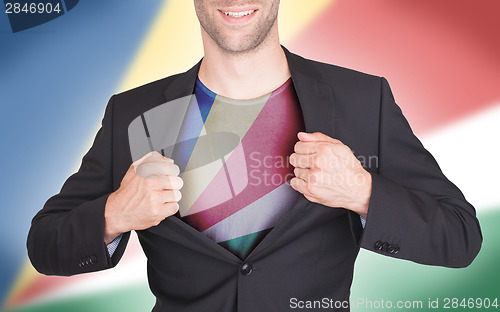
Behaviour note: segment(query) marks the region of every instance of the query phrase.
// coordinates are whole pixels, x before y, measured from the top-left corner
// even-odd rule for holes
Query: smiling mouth
[[[234,12],[230,12],[220,11],[227,16],[229,16],[235,18],[241,18],[249,15],[255,12],[257,10],[246,10],[248,11]]]

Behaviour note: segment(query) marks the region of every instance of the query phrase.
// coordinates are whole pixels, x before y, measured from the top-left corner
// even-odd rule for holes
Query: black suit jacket
[[[290,309],[290,299],[313,300],[328,298],[339,301],[348,299],[355,260],[360,247],[390,256],[425,264],[460,267],[469,265],[480,249],[482,238],[474,208],[466,201],[460,191],[443,175],[436,162],[414,135],[394,100],[386,79],[351,70],[304,59],[285,50],[294,85],[298,95],[307,132],[318,131],[340,140],[351,148],[359,159],[371,160],[371,165],[366,168],[372,175],[373,186],[366,226],[363,230],[358,215],[342,208],[333,208],[309,202],[302,195],[288,213],[244,261],[174,216],[168,218],[155,227],[137,233],[148,260],[148,276],[151,289],[157,299],[154,311],[286,311]],[[80,169],[66,181],[60,193],[49,199],[41,211],[34,217],[28,238],[28,253],[34,267],[43,274],[71,275],[111,268],[117,264],[126,246],[129,233],[124,235],[114,255],[110,258],[103,240],[104,208],[108,195],[116,190],[132,161],[127,132],[128,125],[139,115],[166,102],[192,94],[200,62],[187,72],[166,78],[114,96],[109,101],[101,127],[91,148],[83,159]]]

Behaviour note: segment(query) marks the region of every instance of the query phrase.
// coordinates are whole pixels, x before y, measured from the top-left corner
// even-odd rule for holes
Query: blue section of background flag
[[[105,1],[80,1],[74,9],[60,17],[39,26],[13,34],[3,7],[0,16],[0,65],[1,167],[0,245],[2,249],[0,260],[0,307],[26,259],[25,242],[31,219],[49,197],[58,192],[62,184],[69,175],[68,168],[76,170],[79,163],[75,162],[89,146],[84,143],[94,136],[98,126],[95,121],[102,118],[105,106],[128,66],[163,1],[156,0],[140,1],[127,1],[109,0]]]

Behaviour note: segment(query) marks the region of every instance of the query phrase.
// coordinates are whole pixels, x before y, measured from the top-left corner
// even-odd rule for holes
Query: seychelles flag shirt
[[[174,148],[172,157],[180,168],[184,185],[181,191],[183,196],[179,203],[179,213],[181,219],[242,259],[246,258],[253,249],[273,228],[294,204],[299,195],[289,184],[294,168],[289,163],[289,157],[297,140],[297,133],[304,130],[303,118],[291,78],[281,86],[269,94],[250,100],[236,100],[223,97],[212,92],[197,79],[195,90],[195,96],[184,119],[178,138],[178,142],[184,142]]]

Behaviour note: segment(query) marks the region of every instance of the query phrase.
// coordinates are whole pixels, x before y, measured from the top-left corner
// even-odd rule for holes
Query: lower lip
[[[237,18],[227,15],[220,11],[219,12],[222,16],[223,20],[231,24],[242,24],[247,22],[251,20],[254,16],[257,11],[256,9],[255,11],[248,15],[241,17]]]

